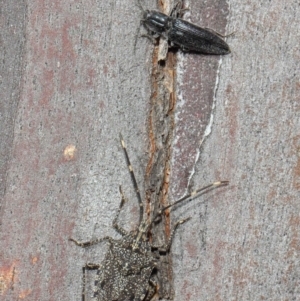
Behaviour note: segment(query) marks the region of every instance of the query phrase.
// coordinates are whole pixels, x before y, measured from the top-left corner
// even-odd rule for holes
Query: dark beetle
[[[227,43],[211,30],[204,29],[180,18],[178,18],[178,9],[174,8],[170,16],[155,10],[144,10],[144,15],[142,23],[153,37],[161,36],[168,40],[170,43],[179,46],[184,51],[192,51],[207,54],[211,54],[222,55],[230,53],[230,49]]]

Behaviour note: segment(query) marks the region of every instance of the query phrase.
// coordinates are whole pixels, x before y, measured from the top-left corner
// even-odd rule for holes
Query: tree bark
[[[35,0],[29,1],[1,0],[1,63],[0,115],[1,141],[0,182],[1,208],[0,296],[7,300],[81,300],[82,268],[86,262],[101,263],[107,250],[105,243],[85,249],[79,248],[67,239],[71,237],[84,241],[105,236],[119,237],[111,227],[120,202],[119,185],[123,188],[127,201],[120,216],[120,224],[130,231],[138,224],[138,206],[119,140],[119,132],[123,135],[145,205],[146,215],[164,205],[172,202],[188,192],[218,180],[230,180],[229,186],[213,190],[189,202],[173,208],[151,232],[151,238],[155,243],[167,241],[173,224],[181,218],[193,217],[177,230],[167,262],[163,262],[161,274],[165,280],[160,289],[164,298],[186,301],[207,300],[298,300],[300,296],[300,206],[299,202],[300,178],[300,134],[299,30],[300,8],[297,1],[189,1],[185,18],[202,27],[208,27],[221,34],[233,34],[225,38],[233,53],[223,57],[191,54],[180,51],[169,51],[165,62],[158,62],[159,49],[146,39],[137,37],[142,13],[134,1],[63,1]],[[87,279],[87,300],[91,300],[94,273],[89,271]],[[157,9],[155,2],[142,4],[147,9]],[[166,4],[159,10],[167,12],[170,7]]]

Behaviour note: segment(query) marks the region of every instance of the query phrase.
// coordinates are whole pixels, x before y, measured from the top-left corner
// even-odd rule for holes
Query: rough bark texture
[[[50,301],[81,300],[81,267],[87,262],[101,263],[106,250],[105,244],[83,250],[68,241],[69,237],[86,240],[107,235],[118,237],[110,226],[120,201],[118,186],[122,185],[128,200],[121,218],[126,229],[134,229],[138,213],[137,203],[118,138],[119,131],[123,134],[142,194],[151,210],[161,203],[171,202],[188,191],[218,180],[230,180],[230,186],[212,191],[188,204],[175,208],[165,217],[162,229],[153,229],[153,240],[166,239],[172,224],[181,217],[192,216],[191,220],[179,228],[174,240],[166,274],[174,287],[166,285],[164,289],[176,300],[188,301],[205,300],[300,300],[300,205],[299,201],[300,179],[300,91],[299,72],[300,68],[299,31],[300,8],[298,1],[215,1],[190,1],[186,17],[202,27],[208,27],[222,34],[235,33],[226,39],[232,50],[231,54],[223,57],[170,53],[165,65],[157,65],[157,49],[146,39],[138,39],[136,49],[134,41],[142,14],[134,1],[66,1],[34,0],[30,1],[2,0],[0,4],[1,13],[0,152],[1,237],[0,270],[0,297],[4,300],[23,300]],[[86,282],[93,284],[92,271]],[[143,6],[154,9],[155,2]]]

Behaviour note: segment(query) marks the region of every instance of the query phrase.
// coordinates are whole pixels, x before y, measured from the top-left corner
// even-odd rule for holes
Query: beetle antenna
[[[137,4],[140,9],[144,12],[145,12],[145,10],[142,5],[140,0],[137,0]]]
[[[137,41],[140,34],[140,27],[139,25],[136,31],[134,45],[134,53],[136,53],[136,51]]]

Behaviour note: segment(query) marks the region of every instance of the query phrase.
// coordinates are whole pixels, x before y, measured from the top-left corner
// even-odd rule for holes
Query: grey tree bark
[[[229,180],[231,185],[211,191],[187,204],[174,208],[151,233],[154,242],[161,242],[168,238],[172,226],[178,219],[190,216],[191,220],[179,228],[173,242],[171,253],[160,272],[166,281],[161,288],[175,300],[300,300],[300,205],[299,201],[300,179],[300,134],[299,28],[300,10],[298,1],[233,1],[189,1],[185,18],[203,27],[208,27],[222,34],[235,33],[226,38],[233,52],[225,57],[199,55],[170,51],[165,63],[158,63],[158,48],[142,37],[135,41],[142,14],[135,1],[97,1],[1,0],[1,6],[0,159],[0,236],[0,295],[3,300],[81,300],[81,267],[87,262],[101,263],[107,248],[105,244],[82,249],[68,241],[70,236],[82,241],[105,236],[118,237],[111,225],[120,201],[119,188],[121,184],[128,200],[120,218],[122,225],[131,231],[137,224],[138,207],[118,137],[119,133],[123,134],[145,204],[148,212],[176,199],[188,192],[217,180]],[[93,271],[87,277],[88,298],[92,293]],[[155,2],[147,3],[144,8],[158,8]],[[159,9],[166,11],[169,3]]]

